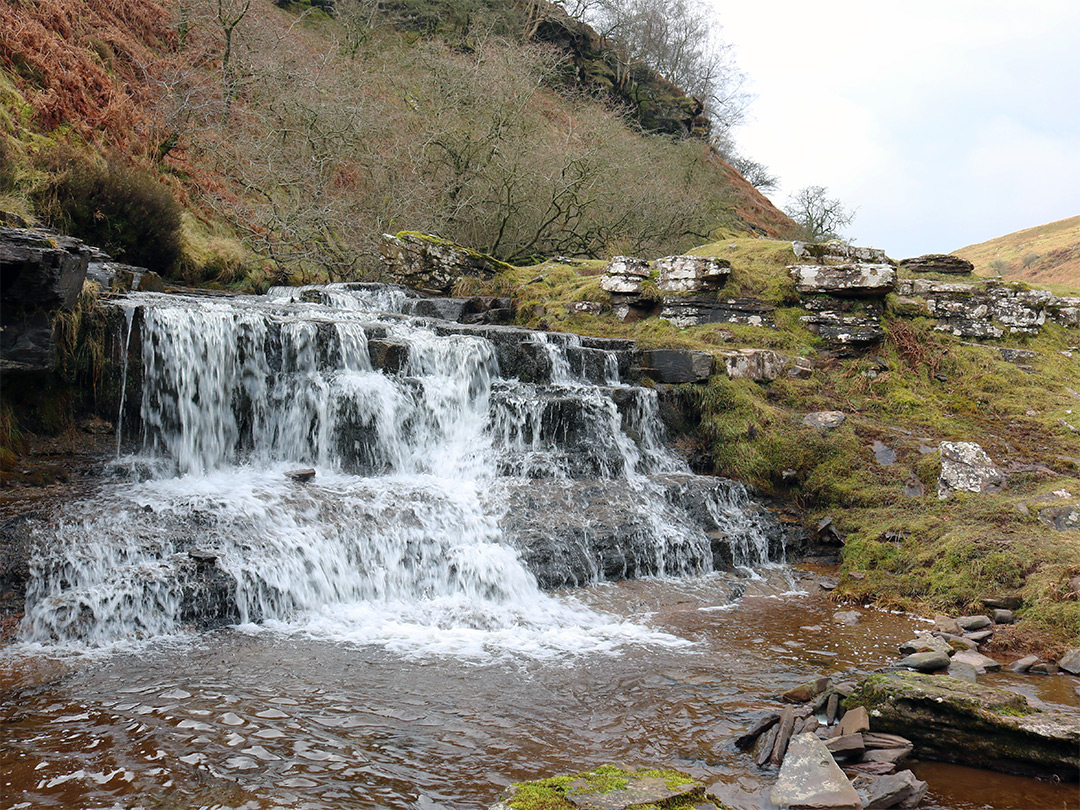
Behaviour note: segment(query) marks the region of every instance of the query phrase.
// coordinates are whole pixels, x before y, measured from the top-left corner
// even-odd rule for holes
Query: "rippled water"
[[[28,650],[10,650],[0,658],[3,807],[485,808],[513,781],[608,763],[672,766],[696,774],[737,810],[764,807],[775,774],[758,770],[729,741],[761,710],[777,706],[775,694],[814,675],[881,666],[920,623],[911,617],[869,610],[854,628],[831,624],[834,607],[810,582],[797,593],[783,570],[775,569],[759,580],[719,575],[679,583],[654,580],[593,586],[572,595],[595,611],[646,627],[652,638],[611,651],[529,657],[518,653],[471,656],[408,652],[284,632],[228,629],[89,658],[45,659]],[[932,786],[926,806],[934,810],[1077,807],[1076,788],[927,762],[914,767]],[[1011,678],[1037,699],[1068,702],[1072,678]],[[733,606],[727,596],[740,585],[747,594]],[[667,633],[687,643],[662,642]]]

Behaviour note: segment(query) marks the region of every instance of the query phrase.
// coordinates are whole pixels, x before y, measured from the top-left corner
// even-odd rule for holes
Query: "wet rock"
[[[1005,478],[978,443],[968,442],[941,442],[939,446],[942,463],[938,484],[938,499],[946,499],[954,491],[978,492],[997,491],[1005,484]]]
[[[992,625],[991,619],[984,615],[973,615],[971,616],[965,616],[957,617],[956,622],[964,631],[972,632],[982,630],[988,628]]]
[[[971,632],[965,632],[963,637],[968,639],[978,644],[989,639],[993,636],[993,630],[987,629]]]
[[[1057,661],[1057,665],[1063,670],[1073,675],[1080,675],[1080,648],[1076,648],[1068,651]]]
[[[950,656],[941,652],[923,652],[910,655],[899,661],[895,666],[913,669],[919,672],[928,673],[947,669],[950,664]]]
[[[754,747],[754,758],[756,765],[760,768],[764,767],[768,762],[775,744],[779,731],[779,722],[760,735]]]
[[[888,810],[892,808],[915,808],[924,799],[928,789],[927,782],[918,780],[911,771],[906,770],[896,774],[873,777],[859,777],[853,782],[864,802],[864,810]]]
[[[316,471],[312,468],[305,468],[301,469],[297,469],[285,472],[285,475],[290,479],[299,483],[307,483],[315,477]]]
[[[646,350],[642,354],[642,366],[643,372],[658,382],[675,384],[693,382],[701,382],[707,380],[711,374],[714,360],[711,354],[701,351],[669,349]]]
[[[0,615],[18,613],[24,608],[27,581],[30,575],[30,561],[34,548],[33,529],[35,525],[43,516],[38,513],[30,513],[0,521]]]
[[[861,810],[862,803],[854,788],[842,771],[836,764],[825,745],[812,734],[802,734],[792,741],[775,785],[770,794],[770,801],[776,806],[793,810]]]
[[[857,763],[848,763],[844,765],[844,770],[855,775],[886,775],[895,772],[896,768],[895,764],[886,762],[861,762]]]
[[[1036,674],[1055,675],[1059,673],[1059,669],[1058,665],[1051,663],[1039,663],[1031,666],[1028,672],[1032,674]]]
[[[397,282],[412,288],[449,295],[459,279],[465,277],[489,279],[509,266],[493,258],[435,236],[418,233],[403,232],[396,235],[384,234],[380,249],[387,274]]]
[[[865,750],[865,743],[862,733],[857,733],[832,738],[825,741],[826,747],[834,757],[848,759],[852,759],[861,757]]]
[[[752,379],[756,381],[763,382],[775,380],[782,373],[788,362],[786,358],[773,351],[761,349],[746,349],[735,352],[725,352],[721,354],[727,375],[730,379]]]
[[[1039,657],[1033,655],[1024,657],[1012,663],[1008,667],[1008,671],[1016,673],[1022,673],[1026,672],[1034,665],[1039,663]]]
[[[994,624],[1012,624],[1015,620],[1015,615],[1012,610],[999,608],[994,610],[992,619]]]
[[[777,727],[777,734],[768,761],[772,766],[779,766],[783,761],[795,728],[796,716],[794,709],[790,707],[785,707],[781,714]]]
[[[998,671],[1001,667],[1000,663],[989,657],[975,651],[967,650],[956,652],[952,659],[956,662],[968,664],[974,668],[978,674],[985,674],[992,671]]]
[[[658,288],[665,292],[697,292],[717,289],[723,286],[731,272],[731,267],[728,261],[720,258],[688,256],[670,256],[658,259],[654,263],[659,275]]]
[[[919,635],[917,638],[909,640],[900,645],[899,652],[906,654],[911,654],[929,652],[937,652],[947,655],[951,654],[952,649],[948,643],[942,639],[927,633]]]
[[[740,749],[746,749],[753,745],[757,738],[771,728],[780,720],[780,713],[771,713],[761,717],[743,734],[736,737],[735,742],[736,747]]]
[[[951,655],[953,651],[978,649],[978,643],[965,637],[946,633],[938,632],[934,634],[948,645]]]
[[[840,426],[846,420],[846,416],[843,412],[837,411],[821,411],[809,413],[803,418],[803,424],[808,427],[825,430],[834,429]]]
[[[559,780],[564,786],[553,786],[550,780],[520,783],[509,788],[498,803],[492,806],[490,810],[507,810],[516,805],[515,798],[525,790],[532,805],[547,807],[570,806],[588,810],[626,810],[643,807],[693,806],[701,810],[717,810],[719,802],[707,793],[705,787],[688,775],[674,771],[666,771],[659,775],[647,769],[632,771],[612,766],[602,766],[591,771],[571,775]]]
[[[1012,595],[1008,596],[988,597],[981,600],[984,606],[989,609],[1006,609],[1015,611],[1023,605],[1023,600],[1019,596]]]
[[[830,678],[818,678],[818,679],[801,684],[785,692],[781,696],[782,700],[789,703],[806,703],[825,692],[830,686]]]
[[[838,736],[860,733],[869,730],[869,716],[865,707],[861,706],[856,706],[847,709],[838,727]]]
[[[825,716],[826,724],[831,725],[836,721],[838,714],[840,698],[840,694],[834,691],[829,695],[826,706],[826,711]]]
[[[791,277],[795,280],[796,288],[800,293],[825,294],[843,297],[863,297],[882,296],[894,290],[896,283],[896,270],[889,264],[875,264],[854,263],[834,265],[796,265],[788,268]]]
[[[850,611],[839,611],[835,613],[832,618],[835,623],[847,626],[852,626],[860,622],[862,613],[852,610]]]
[[[922,256],[904,259],[899,262],[900,269],[918,273],[938,273],[960,275],[968,275],[972,273],[974,268],[972,263],[958,256],[942,254],[928,254]]]
[[[933,676],[908,672],[893,672],[868,676],[845,703],[852,707],[870,707],[876,731],[899,734],[913,741],[920,758],[953,762],[1031,776],[1049,776],[1075,781],[1080,773],[1080,718],[1053,715],[1033,709],[1021,695],[986,685],[966,683],[946,676]]]

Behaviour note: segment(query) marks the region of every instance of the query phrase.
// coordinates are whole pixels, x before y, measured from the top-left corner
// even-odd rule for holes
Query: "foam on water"
[[[681,641],[638,624],[618,622],[568,599],[543,592],[503,530],[512,491],[573,491],[583,479],[624,492],[651,572],[696,575],[712,569],[710,541],[656,477],[692,475],[663,444],[655,393],[620,382],[615,353],[583,347],[578,336],[479,331],[401,315],[412,305],[401,289],[333,284],[323,288],[275,289],[265,297],[211,298],[135,294],[124,302],[129,342],[136,320],[143,366],[140,409],[141,453],[118,461],[118,469],[150,470],[149,480],[122,482],[89,502],[68,505],[35,530],[38,541],[21,634],[26,643],[104,645],[165,635],[210,618],[244,627],[260,626],[409,651],[481,656],[504,650],[528,656],[611,650],[637,643],[679,645]],[[742,512],[746,493],[730,488],[707,494],[705,508],[732,539],[735,564],[751,566],[768,560],[768,545]],[[499,363],[513,343],[533,343],[550,369],[546,379],[526,383],[505,374]],[[315,481],[301,486],[284,474],[299,465],[317,468]],[[376,369],[373,356],[397,351],[395,362]]]

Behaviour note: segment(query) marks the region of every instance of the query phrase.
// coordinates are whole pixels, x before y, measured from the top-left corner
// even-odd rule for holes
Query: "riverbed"
[[[916,617],[864,608],[856,626],[834,624],[836,607],[817,583],[821,570],[776,566],[754,575],[717,574],[686,580],[655,579],[602,584],[559,594],[557,598],[612,618],[620,627],[641,627],[640,640],[625,632],[609,645],[473,645],[433,637],[404,645],[359,643],[311,629],[243,627],[169,637],[94,653],[60,653],[27,646],[7,648],[0,658],[2,807],[9,808],[213,807],[260,808],[486,808],[514,781],[605,764],[672,767],[694,774],[735,810],[765,807],[776,772],[760,771],[731,742],[760,712],[777,707],[777,693],[820,673],[842,678],[895,661],[897,645],[925,623]],[[1077,785],[1061,785],[937,763],[916,763],[912,769],[931,786],[924,808],[942,810],[1080,807]],[[1035,702],[1057,711],[1080,713],[1073,677],[990,675],[985,681],[1021,689]]]

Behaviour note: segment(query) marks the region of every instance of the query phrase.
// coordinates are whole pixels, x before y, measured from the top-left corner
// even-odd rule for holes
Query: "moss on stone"
[[[517,783],[509,789],[510,798],[504,803],[515,810],[573,810],[576,806],[567,796],[609,792],[626,789],[632,781],[647,778],[663,779],[670,790],[695,784],[695,780],[686,774],[671,769],[641,769],[631,771],[608,764],[586,772],[550,777],[538,780]],[[641,810],[690,810],[701,805],[703,791],[695,791],[689,794],[677,797],[655,804],[634,805]],[[723,806],[713,801],[717,808],[724,810]]]

